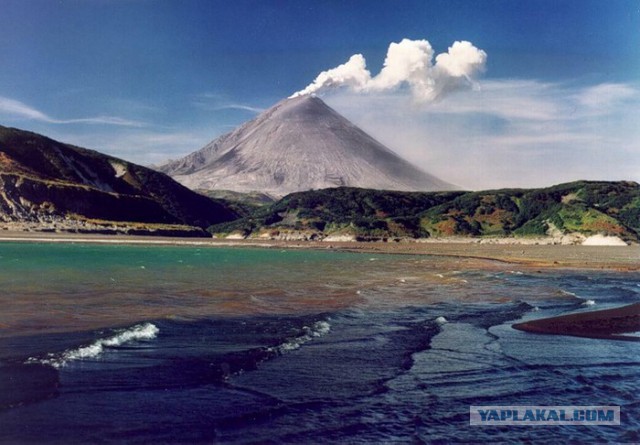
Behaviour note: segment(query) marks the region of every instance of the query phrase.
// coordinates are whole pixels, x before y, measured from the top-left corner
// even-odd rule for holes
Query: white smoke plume
[[[328,89],[342,87],[357,92],[383,92],[407,86],[413,97],[419,101],[432,101],[440,99],[449,93],[472,86],[474,76],[484,70],[487,54],[467,41],[457,41],[444,53],[437,55],[433,64],[434,52],[428,40],[416,40],[404,39],[398,43],[393,42],[389,46],[383,67],[379,74],[373,77],[366,66],[366,60],[362,54],[353,55],[347,63],[320,73],[312,83],[302,90],[295,93],[291,97],[317,93]]]
[[[301,91],[295,93],[290,97],[295,97],[315,93],[322,89],[335,87],[346,86],[358,91],[365,85],[371,81],[371,74],[366,68],[366,62],[364,57],[360,54],[354,54],[347,62],[332,69],[324,71],[317,76],[314,82]]]

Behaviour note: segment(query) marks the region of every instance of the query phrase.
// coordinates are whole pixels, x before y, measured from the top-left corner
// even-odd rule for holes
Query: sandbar
[[[511,327],[522,331],[540,334],[568,335],[573,336],[604,339],[635,341],[640,341],[640,337],[626,334],[640,332],[640,302],[616,308],[577,313],[548,318],[539,319],[515,324]]]

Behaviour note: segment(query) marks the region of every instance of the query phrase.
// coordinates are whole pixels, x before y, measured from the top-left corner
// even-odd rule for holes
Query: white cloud
[[[46,122],[50,122],[52,119],[43,113],[16,100],[0,96],[0,113],[6,114],[23,118],[32,119]]]
[[[483,81],[472,94],[458,95],[452,101],[435,104],[431,107],[437,112],[457,114],[486,113],[508,120],[532,120],[547,121],[551,119],[558,119],[572,112],[572,105],[566,102],[557,100],[557,85],[532,80],[501,80],[499,81]]]
[[[476,90],[448,96],[447,100],[419,105],[402,93],[369,96],[342,91],[324,97],[328,103],[355,123],[406,158],[443,179],[470,189],[480,189],[504,187],[535,187],[581,179],[604,180],[640,180],[640,86],[632,84],[604,84],[581,87],[530,80],[505,80],[484,81]]]
[[[433,64],[434,52],[428,40],[416,40],[404,39],[398,43],[392,42],[389,46],[383,67],[378,75],[372,77],[366,66],[366,60],[362,54],[354,54],[346,63],[320,73],[313,82],[303,89],[295,93],[291,97],[317,93],[336,88],[344,88],[361,93],[378,93],[407,87],[415,100],[424,102],[438,100],[453,92],[473,86],[473,77],[484,69],[487,56],[485,52],[477,48],[467,41],[457,41],[444,53],[437,55]]]
[[[181,130],[173,129],[159,130],[128,128],[118,132],[111,131],[99,132],[92,131],[85,134],[60,132],[53,130],[46,135],[59,141],[93,149],[125,160],[143,165],[161,164],[170,159],[177,159],[199,149],[208,143],[213,138],[208,128],[201,129]]]
[[[611,108],[618,105],[623,102],[628,100],[637,99],[639,91],[626,84],[614,83],[605,83],[587,88],[579,92],[576,96],[577,102],[599,113],[605,113],[609,112]]]
[[[220,122],[189,123],[183,126],[156,124],[106,115],[69,119],[58,119],[17,100],[0,96],[0,117],[6,122],[16,122],[22,128],[42,134],[62,142],[92,149],[133,162],[144,165],[165,163],[170,158],[175,159],[196,151],[212,140],[217,135],[230,129]],[[119,107],[135,114],[153,117],[164,114],[164,110],[144,103],[127,99],[110,99],[110,108]],[[245,111],[253,114],[261,112],[262,109],[234,102],[210,95],[200,95],[201,100],[213,109],[220,110],[232,109]]]
[[[446,72],[451,76],[456,77],[468,77],[472,74],[483,70],[486,62],[486,52],[476,49],[469,41],[457,41],[449,48],[447,53],[439,54],[436,58],[436,67]]]
[[[235,104],[231,103],[233,104],[225,104],[220,106],[215,109],[218,110],[238,110],[245,111],[256,114],[260,113],[265,110],[263,108],[255,107],[250,106],[241,104]]]
[[[345,63],[334,68],[322,72],[316,77],[314,81],[305,88],[293,94],[291,97],[296,97],[309,94],[314,94],[324,89],[342,87],[348,87],[356,91],[361,90],[365,85],[371,81],[371,74],[366,68],[366,60],[362,54],[355,54]]]
[[[391,43],[389,46],[383,68],[377,76],[370,80],[367,89],[375,91],[383,91],[395,88],[405,82],[411,85],[420,85],[424,81],[428,83],[431,79],[428,72],[431,68],[431,62],[434,52],[429,42],[425,40],[414,40],[404,39],[398,43]]]
[[[237,110],[244,111],[255,114],[261,113],[264,109],[262,108],[235,102],[230,100],[219,94],[213,93],[204,93],[193,97],[190,104],[203,110],[212,111]]]
[[[84,118],[66,119],[56,119],[44,113],[17,100],[0,96],[0,114],[13,118],[33,120],[51,124],[89,124],[108,125],[130,127],[141,127],[145,125],[141,122],[125,119],[113,116],[100,116]]]
[[[46,122],[57,124],[74,124],[78,123],[83,124],[90,124],[109,125],[131,127],[142,127],[146,125],[141,122],[122,118],[113,116],[96,116],[98,117],[84,118],[61,120],[53,119]]]

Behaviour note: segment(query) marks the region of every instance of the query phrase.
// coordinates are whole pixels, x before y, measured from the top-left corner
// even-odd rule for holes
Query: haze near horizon
[[[184,4],[168,1],[146,2],[64,2],[7,0],[4,4],[0,24],[5,31],[0,39],[0,124],[26,129],[143,164],[156,164],[194,152],[221,134],[227,133],[287,96],[316,93],[333,108],[401,156],[442,179],[469,189],[543,186],[580,179],[640,181],[640,25],[640,12],[635,1],[528,1],[522,2],[406,1],[400,9],[395,2],[233,2],[192,1]]]

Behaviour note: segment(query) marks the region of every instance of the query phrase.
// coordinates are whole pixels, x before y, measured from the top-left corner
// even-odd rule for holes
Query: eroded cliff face
[[[181,159],[159,167],[160,171],[167,173],[183,184],[193,189],[216,189],[243,192],[258,191],[277,196],[283,196],[293,192],[341,186],[347,186],[388,190],[425,191],[451,190],[455,187],[417,168],[374,139],[324,103],[321,99],[311,96],[303,96],[282,101],[234,131],[218,138],[200,150]]]
[[[92,219],[100,219],[116,221],[127,221],[169,223],[178,222],[166,213],[158,202],[143,196],[119,194],[111,192],[104,192],[88,186],[52,181],[43,181],[28,177],[0,173],[0,219],[7,221],[45,221],[50,219],[77,216]]]
[[[237,215],[221,203],[196,193],[180,185],[164,174],[93,151],[67,145],[33,133],[10,128],[0,127],[0,221],[16,223],[74,225],[72,221],[94,221],[192,226],[203,228],[213,223],[233,220]]]

